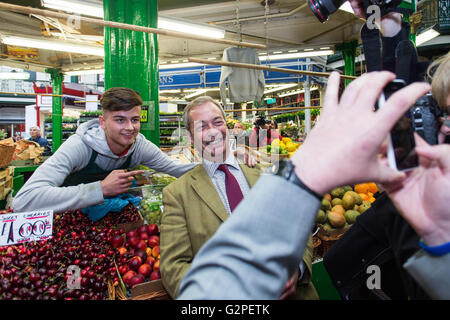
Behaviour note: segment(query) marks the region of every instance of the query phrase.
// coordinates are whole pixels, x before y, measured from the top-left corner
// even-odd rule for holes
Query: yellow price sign
[[[148,111],[149,110],[145,109],[141,111],[140,121],[143,122],[148,122]]]

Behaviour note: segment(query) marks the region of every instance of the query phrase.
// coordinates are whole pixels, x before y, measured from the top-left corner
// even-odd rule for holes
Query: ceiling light
[[[330,49],[330,47],[321,47],[320,50],[326,50]]]
[[[207,92],[209,90],[207,89],[202,89],[195,91],[195,92],[185,96],[184,98],[187,99],[198,96]]]
[[[2,41],[4,44],[17,46],[24,47],[28,47],[42,49],[57,51],[68,52],[83,54],[99,56],[104,56],[104,48],[99,46],[86,45],[74,44],[69,42],[65,42],[48,40],[36,39],[20,37],[12,36],[2,36]]]
[[[82,1],[76,0],[66,1],[68,0],[40,0],[43,7],[64,11],[72,13],[76,13],[82,15],[87,15],[97,17],[103,17],[103,7],[101,3],[86,0]]]
[[[30,76],[30,73],[24,72],[19,72],[14,71],[10,72],[0,72],[0,80],[29,80]]]
[[[266,91],[264,91],[264,94],[266,94],[282,90],[290,88],[297,86],[299,85],[296,83],[293,84],[290,84],[282,85],[272,89],[270,89]]]
[[[436,30],[434,28],[435,26],[432,27],[427,29],[420,33],[416,36],[416,46],[421,46],[419,45],[423,44],[440,35],[440,33]]]
[[[304,49],[304,51],[312,51],[315,49],[311,48],[306,48],[308,49]]]
[[[288,50],[288,53],[293,53],[298,52],[298,50]]]
[[[195,23],[188,21],[161,16],[158,16],[158,28],[160,28],[203,36],[215,38],[225,38],[225,30],[207,25]],[[102,3],[92,1],[66,0],[42,0],[42,6],[54,9],[82,15],[86,15],[98,17],[104,19],[104,12]]]
[[[273,54],[280,54],[283,52],[281,51],[274,51]]]
[[[308,57],[321,56],[334,54],[334,50],[323,50],[321,51],[314,51],[285,54],[276,55],[262,56],[258,56],[261,61],[271,60],[275,60],[290,59]]]
[[[65,75],[72,76],[88,75],[93,74],[104,74],[106,70],[102,69],[92,69],[90,70],[81,70],[67,71],[63,71]]]
[[[159,69],[166,69],[183,68],[190,67],[205,66],[202,64],[196,63],[190,62],[192,63],[186,63],[170,64],[160,65]]]

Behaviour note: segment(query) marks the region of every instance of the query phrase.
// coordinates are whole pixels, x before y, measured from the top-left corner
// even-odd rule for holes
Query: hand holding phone
[[[415,151],[415,145],[414,130],[412,126],[412,121],[409,110],[400,119],[395,125],[388,136],[387,157],[389,166],[394,170],[403,171],[408,171],[418,166],[418,157]],[[389,97],[398,90],[406,86],[406,81],[399,79],[395,79],[386,86],[383,91],[378,100],[378,108],[382,108]]]

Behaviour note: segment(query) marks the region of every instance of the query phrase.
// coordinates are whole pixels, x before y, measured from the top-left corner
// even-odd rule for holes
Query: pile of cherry
[[[115,230],[114,225],[118,224],[113,215],[94,223],[79,210],[60,213],[54,215],[53,234],[51,238],[37,242],[30,242],[17,245],[0,247],[0,300],[103,300],[108,299],[108,280],[116,286],[119,282],[115,261],[116,251],[111,244],[113,238],[122,235],[125,230]],[[120,223],[125,222],[127,217],[129,222],[135,220],[137,209],[131,206],[124,208]]]

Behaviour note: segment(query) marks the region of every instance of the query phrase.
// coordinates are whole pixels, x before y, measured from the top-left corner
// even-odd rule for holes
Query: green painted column
[[[105,27],[104,33],[105,43],[105,90],[114,87],[126,87],[131,88],[139,92],[144,102],[141,117],[141,133],[149,140],[159,146],[159,86],[158,53],[157,35],[115,28]],[[157,0],[103,0],[104,20],[157,28],[158,7]]]
[[[62,142],[62,116],[63,112],[62,107],[62,96],[53,96],[52,101],[52,148],[53,154],[61,146]],[[60,69],[46,69],[45,71],[51,75],[52,85],[52,93],[55,95],[62,95],[62,91],[63,75]]]
[[[336,46],[336,49],[342,51],[343,57],[345,63],[344,70],[344,74],[346,75],[355,76],[355,72],[356,66],[355,68],[356,49],[358,45],[358,41],[354,41],[350,42],[341,44]],[[346,87],[351,81],[352,80],[346,79],[345,82]]]

